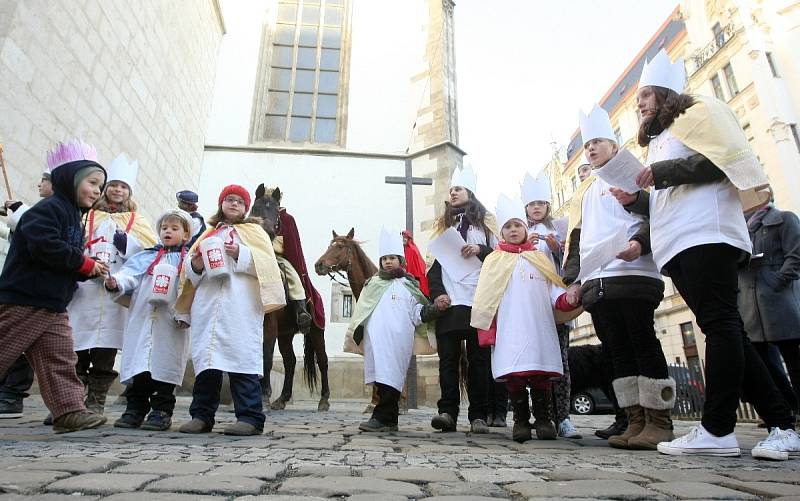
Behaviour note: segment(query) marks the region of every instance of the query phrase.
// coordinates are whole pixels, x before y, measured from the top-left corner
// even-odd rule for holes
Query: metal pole
[[[406,180],[405,184],[406,206],[406,228],[409,233],[414,234],[413,227],[413,181],[412,160],[409,158],[405,158],[405,176]],[[408,405],[409,409],[418,409],[417,394],[417,365],[416,356],[412,353],[411,361],[408,368],[406,377],[408,393]]]

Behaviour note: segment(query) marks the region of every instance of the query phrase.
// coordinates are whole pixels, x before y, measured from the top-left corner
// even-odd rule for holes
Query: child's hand
[[[109,268],[107,264],[98,261],[94,261],[94,266],[92,270],[88,276],[93,277],[104,276],[108,274]]]
[[[239,245],[235,243],[231,244],[225,242],[224,246],[226,253],[234,258],[238,260],[239,254]]]
[[[560,245],[555,235],[549,234],[545,237],[545,241],[553,254],[557,254],[560,250]]]
[[[202,256],[198,251],[191,257],[191,264],[192,268],[196,273],[200,273],[204,268],[204,264]]]
[[[642,250],[641,245],[637,240],[632,240],[628,242],[628,246],[626,250],[622,251],[616,255],[617,258],[627,262],[633,261],[641,256],[641,252]]]
[[[461,249],[461,255],[463,258],[467,258],[478,255],[480,251],[480,246],[476,244],[465,244]]]
[[[568,303],[572,306],[577,306],[580,304],[581,288],[580,284],[573,284],[569,286],[566,292],[566,298]]]
[[[118,288],[118,284],[116,280],[113,276],[109,276],[105,279],[104,284],[106,288],[107,289],[111,291],[116,291]]]
[[[434,299],[434,304],[439,311],[442,311],[446,309],[450,306],[450,299],[448,295],[444,294]]]
[[[634,202],[638,199],[638,193],[634,194],[628,193],[621,189],[616,187],[613,187],[608,190],[617,200],[621,205],[626,206]]]

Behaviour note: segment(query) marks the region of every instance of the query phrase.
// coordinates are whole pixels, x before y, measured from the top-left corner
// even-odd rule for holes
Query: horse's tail
[[[312,338],[310,334],[303,335],[304,345],[304,372],[306,384],[312,394],[316,390],[317,384],[317,368],[316,370],[317,360],[314,345],[310,338]]]

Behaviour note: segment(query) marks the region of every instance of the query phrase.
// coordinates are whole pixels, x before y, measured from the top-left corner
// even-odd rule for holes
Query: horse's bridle
[[[350,246],[345,246],[347,253],[347,263],[343,269],[336,264],[328,266],[328,270],[327,274],[331,281],[335,282],[341,286],[350,288],[349,281],[347,277],[344,272],[349,273],[351,269],[352,263],[352,252]],[[334,274],[338,275],[343,280],[348,283],[343,283],[338,280]]]

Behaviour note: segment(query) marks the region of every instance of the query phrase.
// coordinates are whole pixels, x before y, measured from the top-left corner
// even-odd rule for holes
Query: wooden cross
[[[390,184],[400,184],[405,185],[405,197],[406,219],[406,230],[413,234],[413,185],[432,185],[434,181],[430,178],[413,177],[412,172],[412,160],[409,158],[405,158],[405,176],[385,176],[385,183]]]

